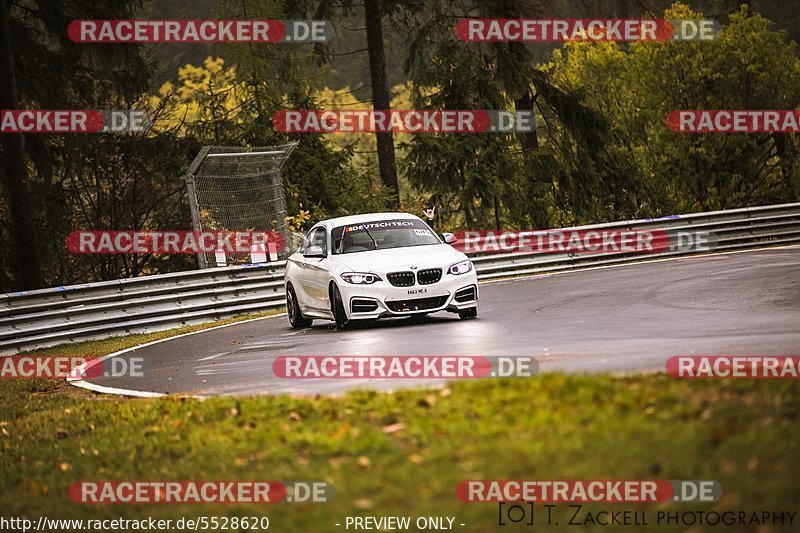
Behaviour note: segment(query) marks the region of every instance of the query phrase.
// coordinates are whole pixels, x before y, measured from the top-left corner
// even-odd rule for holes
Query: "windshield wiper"
[[[379,249],[376,241],[367,228],[365,224],[363,229],[372,241],[375,247],[375,250]]]

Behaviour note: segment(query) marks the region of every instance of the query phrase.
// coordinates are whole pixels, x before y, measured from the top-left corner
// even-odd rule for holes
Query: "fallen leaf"
[[[383,432],[387,434],[392,434],[396,433],[405,429],[405,424],[401,422],[385,426],[382,429]]]
[[[347,421],[338,427],[331,435],[333,438],[337,438],[341,439],[349,435],[350,431],[350,425]]]
[[[353,503],[355,508],[361,510],[368,510],[372,509],[373,505],[373,501],[369,499],[356,499]]]
[[[342,464],[346,462],[347,461],[346,457],[340,457],[342,456],[338,457],[334,457],[328,460],[329,464],[334,468],[338,470],[339,469],[341,468]]]

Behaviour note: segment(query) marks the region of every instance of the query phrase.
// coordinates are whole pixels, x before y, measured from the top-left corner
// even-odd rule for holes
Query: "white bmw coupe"
[[[449,245],[455,241],[453,234],[443,233],[443,241],[419,217],[404,213],[378,213],[343,217],[321,221],[310,230],[300,248],[288,258],[285,277],[288,318],[293,328],[309,327],[314,319],[334,320],[339,330],[352,320],[421,315],[444,310],[458,314],[461,319],[477,318],[478,285],[474,266],[466,255]]]

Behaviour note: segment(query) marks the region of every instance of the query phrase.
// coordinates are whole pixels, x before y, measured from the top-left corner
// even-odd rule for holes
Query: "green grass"
[[[455,485],[462,479],[717,479],[725,492],[717,505],[605,505],[593,509],[647,509],[653,518],[657,510],[746,510],[795,511],[800,500],[800,423],[800,387],[791,380],[681,381],[658,375],[631,377],[545,375],[530,379],[455,382],[440,390],[415,390],[386,394],[361,391],[334,398],[251,397],[198,400],[172,397],[148,400],[100,396],[64,386],[58,382],[9,380],[0,383],[0,504],[3,516],[102,517],[269,516],[276,531],[342,531],[346,515],[456,515],[457,531],[483,531],[496,526],[497,504],[462,504],[455,496]],[[333,483],[337,495],[327,504],[305,505],[228,506],[128,505],[82,506],[71,503],[65,489],[76,480],[157,480],[270,480],[321,479]],[[94,353],[120,348],[128,340],[103,341]],[[89,344],[76,349],[80,354],[96,348]]]

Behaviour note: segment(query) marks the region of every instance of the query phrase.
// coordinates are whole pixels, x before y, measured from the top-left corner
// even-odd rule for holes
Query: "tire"
[[[310,327],[312,325],[313,319],[307,318],[302,314],[295,292],[291,284],[288,284],[286,293],[287,301],[287,315],[292,328],[299,329]]]
[[[461,320],[475,319],[477,316],[477,307],[473,307],[465,309],[458,311],[458,315]]]
[[[348,322],[341,294],[335,283],[332,283],[332,293],[331,298],[332,312],[337,330],[342,330],[346,328]]]

